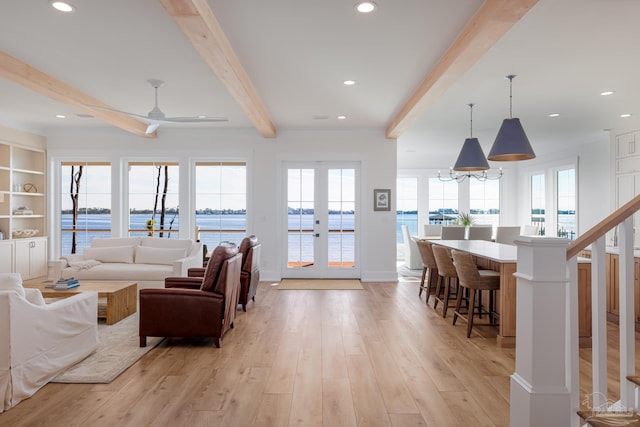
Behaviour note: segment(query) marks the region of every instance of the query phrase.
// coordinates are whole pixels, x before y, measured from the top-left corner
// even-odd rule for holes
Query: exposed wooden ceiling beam
[[[107,108],[114,108],[60,81],[6,53],[0,51],[0,77],[2,77],[61,103],[68,105],[78,111],[86,113],[115,126],[139,136],[150,138],[155,138],[157,133],[146,134],[147,124],[125,114],[89,107],[89,105],[95,105]]]
[[[421,115],[461,77],[517,22],[536,4],[538,0],[486,0],[474,16],[440,60],[427,76],[386,129],[386,138],[395,139],[410,126],[413,121]]]
[[[219,23],[205,0],[160,0],[164,7],[191,42],[204,60],[227,88],[232,96],[244,111],[257,129],[264,137],[271,138],[276,137],[276,130],[260,98],[234,52]]]

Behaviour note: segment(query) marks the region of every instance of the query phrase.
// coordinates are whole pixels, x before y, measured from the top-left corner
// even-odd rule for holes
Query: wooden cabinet
[[[606,293],[607,295],[606,308],[608,313],[619,315],[619,255],[615,254],[606,254],[606,265],[607,289]],[[640,258],[634,258],[634,284],[635,302],[634,300],[635,318],[636,322],[640,322]]]
[[[48,266],[47,259],[47,239],[42,237],[41,238],[23,239],[17,239],[15,242],[15,271],[21,274],[23,280],[46,276]]]

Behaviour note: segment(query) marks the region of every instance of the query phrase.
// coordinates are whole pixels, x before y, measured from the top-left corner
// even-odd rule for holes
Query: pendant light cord
[[[473,108],[474,104],[472,103],[468,104],[468,105],[470,108],[470,136],[472,139],[473,135]]]
[[[509,117],[512,118],[513,118],[512,113],[512,84],[513,78],[517,77],[514,75],[509,75],[505,77],[510,80],[510,93],[509,98],[510,98]]]

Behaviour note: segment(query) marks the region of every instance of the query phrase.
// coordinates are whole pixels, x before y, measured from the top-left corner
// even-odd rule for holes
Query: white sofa
[[[24,289],[19,274],[15,273],[0,274],[0,413],[14,406],[23,400],[31,396],[43,386],[68,368],[94,352],[98,344],[98,336],[96,315],[99,295],[95,292],[86,292],[46,304],[38,289]]]
[[[91,246],[86,248],[82,254],[75,254],[66,256],[55,262],[53,266],[53,277],[72,278],[83,280],[118,281],[136,281],[139,289],[149,287],[164,287],[164,277],[187,276],[187,269],[194,267],[202,267],[203,258],[202,244],[189,239],[173,239],[149,237],[128,237],[124,238],[94,238],[91,242]]]

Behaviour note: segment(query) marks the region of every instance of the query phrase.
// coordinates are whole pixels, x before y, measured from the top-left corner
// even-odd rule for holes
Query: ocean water
[[[210,250],[223,241],[229,241],[239,244],[246,235],[246,214],[232,214],[216,216],[197,214],[195,224],[201,228],[200,239]],[[87,214],[79,216],[78,224],[80,229],[87,230],[87,233],[78,233],[76,240],[76,253],[82,253],[83,249],[89,246],[92,239],[96,237],[111,237],[111,232],[99,231],[111,229],[111,217],[107,214]],[[341,233],[331,233],[329,240],[329,261],[355,261],[355,235],[351,231]],[[289,245],[289,261],[309,261],[313,259],[313,244],[314,238],[312,232],[290,232],[288,237]],[[314,224],[314,218],[312,214],[290,214],[288,220],[289,230],[313,230]],[[329,215],[329,228],[336,230],[354,230],[354,213]],[[65,255],[71,253],[72,233],[63,230],[72,230],[72,214],[62,214],[62,229],[61,254]],[[150,214],[130,214],[131,230],[142,230],[130,232],[130,236],[147,236],[146,223],[150,218]],[[179,238],[178,230],[179,216],[168,216],[165,220],[164,238]],[[213,229],[225,231],[219,232],[206,232]],[[173,218],[173,226],[170,230],[169,222]],[[154,236],[160,236],[157,228]],[[160,227],[157,221],[155,227]]]

